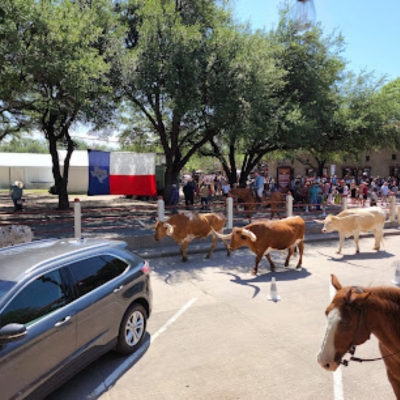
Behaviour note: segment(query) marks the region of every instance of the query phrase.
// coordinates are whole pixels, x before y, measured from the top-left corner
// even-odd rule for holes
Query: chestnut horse
[[[331,275],[331,282],[337,292],[332,301],[325,311],[328,321],[326,333],[319,353],[317,357],[319,364],[328,371],[335,371],[342,364],[346,366],[349,361],[374,361],[382,359],[385,364],[389,381],[397,398],[400,399],[400,289],[393,287],[359,287],[355,286],[349,287],[342,287],[335,275]],[[353,356],[357,345],[361,345],[369,339],[371,334],[375,335],[379,342],[380,358],[362,359]],[[352,355],[348,361],[342,359],[348,352]]]
[[[273,219],[274,215],[277,214],[278,218],[281,218],[280,212],[285,206],[285,201],[284,197],[282,193],[278,191],[271,192],[270,197],[261,199],[261,203],[257,203],[257,199],[254,197],[253,188],[232,188],[229,192],[232,196],[237,198],[239,203],[244,203],[244,209],[245,209],[247,217],[250,223],[251,221],[252,214],[257,204],[261,204],[261,206],[266,206],[270,205],[270,210],[271,214],[270,219]]]

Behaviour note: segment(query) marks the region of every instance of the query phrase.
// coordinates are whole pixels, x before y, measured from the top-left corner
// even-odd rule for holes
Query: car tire
[[[147,314],[143,306],[138,303],[134,303],[127,310],[121,322],[116,349],[117,352],[121,354],[130,354],[136,351],[141,345],[144,339],[146,333],[147,319]]]

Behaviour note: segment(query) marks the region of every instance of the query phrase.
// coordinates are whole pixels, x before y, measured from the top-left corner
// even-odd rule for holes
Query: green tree
[[[27,120],[45,134],[52,160],[54,181],[59,194],[59,209],[69,208],[67,187],[70,158],[75,146],[70,134],[71,124],[78,122],[93,122],[96,128],[103,125],[112,117],[114,96],[111,85],[116,83],[118,74],[113,72],[114,64],[121,46],[118,39],[123,36],[108,0],[96,0],[91,2],[66,0],[40,1],[30,0],[16,3],[12,0],[5,0],[5,18],[11,26],[12,40],[6,40],[3,51],[8,61],[6,67],[7,74],[0,73],[0,87],[6,79],[19,83],[13,95],[7,97],[7,111],[19,121]],[[62,143],[68,152],[61,172],[57,148]],[[29,3],[29,18],[22,18],[22,12],[14,12],[15,6],[25,11],[26,3]]]
[[[132,107],[133,115],[140,113],[146,121],[137,124],[144,132],[147,128],[154,133],[166,157],[165,186],[164,198],[168,203],[172,184],[178,179],[179,173],[193,155],[213,137],[219,133],[217,127],[226,111],[226,102],[232,75],[230,60],[234,51],[237,34],[231,24],[228,12],[214,0],[158,0],[132,1],[128,0],[120,6],[122,20],[130,27],[126,41],[130,54],[125,63],[125,97],[127,106]],[[135,135],[138,130],[130,129]]]
[[[19,138],[14,136],[9,141],[5,141],[0,144],[0,152],[17,153],[44,153],[42,154],[48,153],[48,146],[45,140],[34,139],[26,137]]]
[[[285,145],[285,138],[287,129],[297,118],[297,111],[279,95],[284,88],[286,72],[281,67],[276,56],[279,49],[269,36],[262,32],[251,33],[244,31],[242,35],[236,39],[237,52],[231,60],[233,73],[230,84],[230,92],[227,100],[226,112],[223,116],[223,123],[217,124],[221,134],[211,139],[208,149],[203,150],[203,154],[217,157],[221,163],[231,185],[237,182],[236,170],[240,169],[239,185],[244,186],[250,173],[259,163],[265,154],[281,148]]]

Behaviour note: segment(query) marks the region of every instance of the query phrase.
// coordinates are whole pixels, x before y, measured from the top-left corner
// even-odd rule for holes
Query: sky
[[[376,79],[386,75],[389,81],[400,77],[400,0],[313,0],[316,12],[316,22],[321,24],[324,34],[331,34],[335,29],[344,36],[346,47],[344,57],[349,63],[346,68],[357,73],[361,70],[374,71]],[[283,4],[283,0],[233,0],[235,15],[240,22],[249,22],[253,29],[264,29],[269,30],[277,26],[279,19],[279,6]],[[291,5],[298,0],[290,0]]]

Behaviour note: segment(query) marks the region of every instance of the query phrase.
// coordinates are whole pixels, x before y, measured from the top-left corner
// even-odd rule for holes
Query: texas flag
[[[156,155],[152,153],[107,152],[88,150],[89,162],[89,182],[88,195],[129,195],[152,196],[156,195],[155,160]]]

